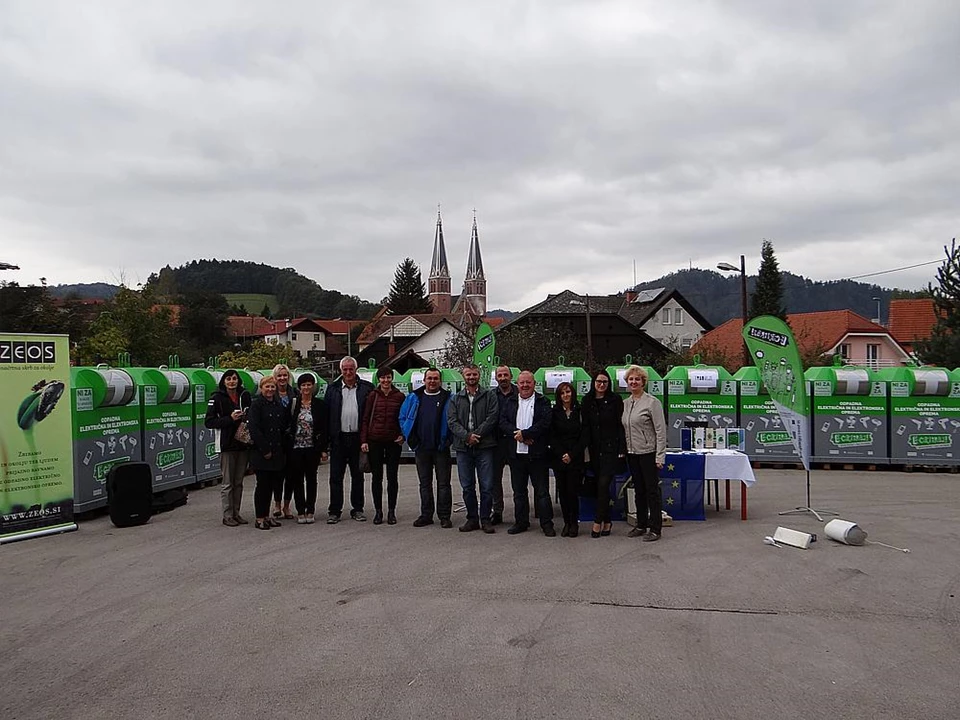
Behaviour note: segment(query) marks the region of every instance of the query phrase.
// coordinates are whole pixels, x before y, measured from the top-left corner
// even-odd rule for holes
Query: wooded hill
[[[781,271],[787,313],[801,313],[827,310],[850,309],[867,318],[876,318],[878,304],[873,298],[880,298],[882,321],[887,322],[887,309],[891,297],[911,297],[925,295],[925,292],[892,290],[875,285],[848,280],[821,282]],[[676,289],[715,326],[741,314],[741,281],[738,273],[723,274],[712,270],[690,269],[675,272],[637,285],[637,289],[665,288]],[[748,305],[750,294],[755,290],[756,276],[747,276]]]
[[[329,318],[339,317],[360,319],[370,317],[380,307],[357,297],[326,289],[290,268],[281,269],[264,264],[232,260],[198,260],[177,268],[165,267],[147,280],[161,295],[171,297],[184,292],[208,290],[226,294],[240,293],[275,295],[280,306],[276,316],[311,316]],[[787,272],[782,272],[786,308],[789,313],[850,309],[868,318],[876,317],[877,303],[873,298],[879,297],[884,323],[890,298],[920,296],[926,292],[892,290],[875,285],[848,280],[823,282],[815,281]],[[664,287],[677,289],[715,326],[733,317],[740,317],[740,278],[738,274],[722,274],[712,270],[690,269],[675,272],[637,285],[637,290]],[[49,289],[57,297],[103,298],[112,296],[118,288],[102,283],[72,285],[59,285]],[[492,310],[490,314],[510,318],[523,308],[514,311]],[[747,277],[748,294],[754,291],[756,275]],[[263,307],[246,307],[249,314],[260,314]]]

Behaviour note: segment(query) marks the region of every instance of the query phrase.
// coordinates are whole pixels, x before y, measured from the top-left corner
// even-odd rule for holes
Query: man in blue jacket
[[[399,419],[402,433],[414,454],[419,481],[420,503],[420,515],[413,523],[414,527],[423,527],[433,524],[434,505],[433,478],[435,473],[437,486],[436,497],[436,512],[442,528],[452,528],[451,457],[449,447],[447,415],[450,392],[441,387],[441,372],[435,368],[429,368],[424,375],[424,385],[410,393],[401,406]]]
[[[510,456],[511,480],[514,496],[515,523],[506,531],[511,535],[525,532],[530,527],[529,510],[528,482],[533,484],[537,514],[543,534],[549,538],[556,535],[553,523],[553,507],[549,492],[549,470],[548,441],[552,410],[549,401],[542,395],[535,392],[535,382],[532,372],[522,371],[517,380],[518,393],[507,399],[500,414],[500,432],[513,440],[509,448]]]
[[[340,362],[341,377],[327,387],[324,399],[329,410],[330,462],[330,474],[329,478],[330,494],[327,523],[332,524],[339,522],[344,501],[343,482],[347,466],[350,470],[351,480],[351,518],[357,521],[365,521],[364,509],[364,481],[359,462],[360,448],[360,423],[367,394],[375,389],[373,384],[357,376],[357,362],[354,357],[346,356]]]

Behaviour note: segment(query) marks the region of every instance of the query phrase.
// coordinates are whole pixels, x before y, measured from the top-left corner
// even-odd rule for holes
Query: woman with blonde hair
[[[280,521],[269,517],[270,502],[271,494],[278,481],[282,482],[285,459],[286,437],[288,433],[287,412],[277,398],[277,381],[271,376],[266,376],[260,380],[258,393],[252,402],[248,414],[249,430],[253,444],[250,454],[249,462],[256,472],[256,484],[254,494],[256,529],[266,530],[280,526]]]
[[[293,475],[293,470],[286,462],[282,473],[273,489],[274,508],[273,517],[277,519],[293,519],[290,508],[291,501],[294,493],[295,481]],[[280,363],[273,368],[272,375],[276,382],[277,388],[276,396],[278,401],[285,411],[291,414],[294,403],[298,396],[298,390],[291,385],[291,372],[287,365]]]
[[[632,365],[625,370],[625,378],[630,394],[623,404],[622,422],[625,436],[628,466],[633,480],[637,513],[637,526],[629,532],[629,537],[643,537],[643,541],[656,541],[660,539],[662,528],[662,496],[658,471],[663,467],[665,461],[666,441],[666,426],[662,404],[658,399],[645,391],[648,381],[648,373],[640,366]]]

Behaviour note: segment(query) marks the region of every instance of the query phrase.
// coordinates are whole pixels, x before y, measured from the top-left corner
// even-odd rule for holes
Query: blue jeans
[[[495,448],[457,450],[457,467],[467,519],[489,522],[493,504],[493,477]],[[479,509],[476,488],[479,480],[480,494]]]

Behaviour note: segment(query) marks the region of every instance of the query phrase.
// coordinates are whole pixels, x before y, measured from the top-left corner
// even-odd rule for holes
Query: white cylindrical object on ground
[[[840,519],[833,519],[825,525],[824,531],[827,536],[832,539],[839,542],[850,545],[862,545],[866,542],[867,533],[860,528],[856,523]]]

